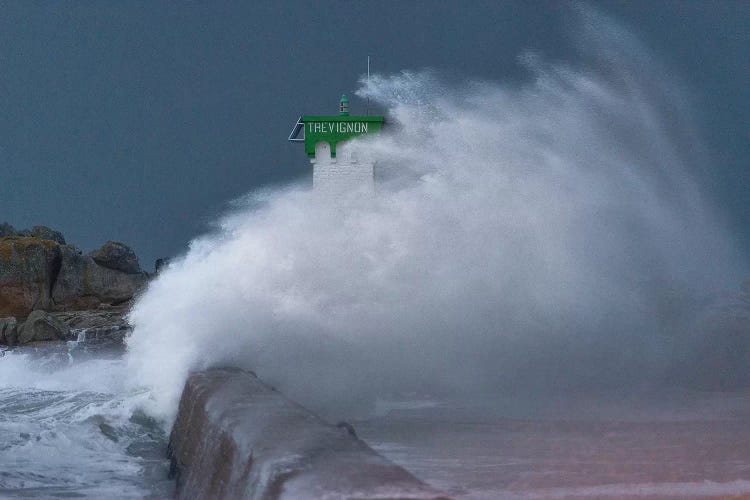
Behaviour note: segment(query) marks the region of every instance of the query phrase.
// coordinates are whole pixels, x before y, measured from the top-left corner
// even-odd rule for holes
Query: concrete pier
[[[177,481],[177,497],[195,499],[246,498],[256,499],[447,499],[405,470],[380,456],[344,426],[331,425],[259,380],[251,373],[235,369],[212,369],[192,374],[185,385],[176,421],[171,434],[169,449],[173,473]]]

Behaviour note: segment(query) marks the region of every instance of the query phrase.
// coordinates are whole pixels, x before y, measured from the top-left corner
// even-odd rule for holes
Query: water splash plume
[[[218,222],[214,232],[194,240],[186,254],[172,263],[137,302],[130,317],[136,328],[129,340],[127,360],[134,384],[152,389],[152,412],[168,420],[173,416],[182,385],[190,370],[229,364],[250,368],[292,396],[315,407],[363,402],[393,391],[468,393],[604,388],[662,383],[684,321],[670,306],[676,294],[683,303],[735,285],[747,270],[711,200],[699,189],[702,169],[710,166],[691,121],[689,93],[628,31],[595,12],[579,8],[581,61],[574,64],[551,63],[533,52],[520,56],[530,75],[523,85],[480,81],[450,83],[429,71],[373,76],[358,92],[387,109],[387,130],[378,136],[351,142],[345,148],[376,158],[377,192],[373,198],[352,194],[328,201],[299,186],[252,194]]]

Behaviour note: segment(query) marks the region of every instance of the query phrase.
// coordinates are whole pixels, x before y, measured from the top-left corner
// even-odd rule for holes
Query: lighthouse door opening
[[[348,143],[338,143],[336,159],[330,157],[330,144],[326,142],[318,142],[315,146],[316,156],[313,161],[313,185],[314,189],[334,199],[340,198],[344,193],[359,192],[372,192],[374,188],[373,167],[373,162],[359,159]]]
[[[329,143],[324,141],[322,141],[315,144],[315,159],[319,161],[327,161],[331,159],[331,147]]]

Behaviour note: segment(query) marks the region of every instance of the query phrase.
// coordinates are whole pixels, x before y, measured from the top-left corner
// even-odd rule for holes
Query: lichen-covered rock
[[[91,253],[90,255],[96,263],[105,268],[120,271],[131,274],[142,273],[139,264],[138,259],[134,251],[126,245],[120,242],[108,241],[99,249]]]
[[[48,309],[51,305],[51,290],[60,266],[61,256],[59,244],[53,240],[30,237],[9,236],[0,239],[0,317],[8,316],[25,317],[34,309]]]
[[[35,226],[31,229],[30,234],[31,236],[36,238],[50,240],[57,242],[61,245],[65,245],[66,243],[65,239],[62,233],[45,226]]]
[[[12,346],[17,343],[17,321],[13,316],[8,318],[0,318],[0,344],[4,344]]]
[[[76,248],[69,245],[60,246],[61,256],[61,264],[59,273],[52,292],[55,308],[59,310],[72,309],[87,309],[96,308],[100,303],[117,304],[130,300],[137,291],[146,284],[148,278],[145,273],[127,273],[99,265],[91,255],[82,255]]]
[[[24,344],[37,341],[64,340],[70,332],[69,328],[61,321],[53,316],[44,311],[36,310],[31,313],[23,324],[18,329],[18,344]]]
[[[149,275],[141,271],[137,257],[131,248],[121,243],[110,241],[89,255],[85,255],[73,245],[68,245],[61,233],[45,226],[36,226],[29,230],[18,231],[7,222],[0,225],[0,318],[6,316],[25,317],[34,310],[71,310],[94,309],[103,304],[120,304],[131,299],[138,290],[146,284]]]
[[[17,230],[10,224],[6,222],[0,224],[0,238],[9,237],[29,237],[50,240],[54,241],[62,245],[66,244],[65,238],[61,232],[52,229],[46,226],[35,226],[30,230]]]

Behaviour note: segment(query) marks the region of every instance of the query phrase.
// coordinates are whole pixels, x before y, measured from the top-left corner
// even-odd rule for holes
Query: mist
[[[581,47],[577,61],[549,61],[535,52],[518,55],[528,72],[526,81],[510,83],[448,78],[426,69],[363,79],[358,94],[387,110],[384,133],[348,143],[342,152],[375,158],[377,189],[373,196],[354,191],[331,200],[299,185],[253,193],[235,203],[210,233],[192,241],[186,253],[171,263],[138,300],[129,318],[135,327],[128,341],[127,363],[132,385],[151,389],[150,412],[168,421],[173,417],[185,378],[191,370],[228,365],[249,368],[296,400],[317,409],[366,407],[379,397],[407,393],[497,397],[507,394],[547,394],[560,391],[591,392],[672,385],[675,359],[690,359],[690,332],[699,315],[694,306],[736,286],[749,274],[712,194],[701,189],[712,160],[702,146],[691,115],[690,90],[623,26],[586,8],[578,8],[570,31]]]

